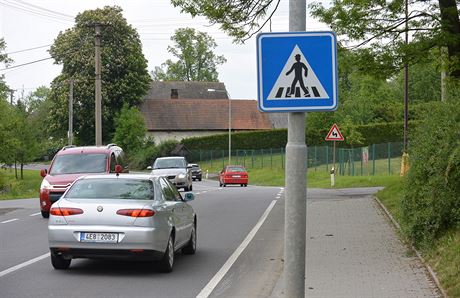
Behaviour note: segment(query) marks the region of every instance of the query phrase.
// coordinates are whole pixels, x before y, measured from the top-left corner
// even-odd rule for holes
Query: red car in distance
[[[219,185],[225,187],[226,185],[233,184],[240,184],[240,186],[245,187],[247,186],[248,182],[248,173],[244,166],[238,165],[226,165],[222,170],[219,175]]]

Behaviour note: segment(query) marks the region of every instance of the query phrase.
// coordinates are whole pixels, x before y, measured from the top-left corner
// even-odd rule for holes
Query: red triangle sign
[[[334,123],[329,132],[326,138],[324,139],[327,141],[344,141],[344,138],[339,130],[338,126]]]

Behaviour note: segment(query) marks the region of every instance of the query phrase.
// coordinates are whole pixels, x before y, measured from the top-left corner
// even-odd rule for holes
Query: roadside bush
[[[406,224],[406,231],[416,246],[430,245],[434,239],[455,226],[460,224],[460,202],[458,194],[460,193],[460,105],[458,100],[452,103],[440,103],[430,111],[426,118],[411,137],[410,152],[410,168],[404,188],[405,194],[402,202],[403,218]]]

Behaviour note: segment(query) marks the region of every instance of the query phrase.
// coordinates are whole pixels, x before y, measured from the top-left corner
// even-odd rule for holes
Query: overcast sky
[[[232,39],[220,30],[218,26],[210,26],[205,18],[192,18],[187,14],[181,14],[179,8],[175,8],[171,5],[169,0],[127,0],[123,1],[93,0],[0,0],[0,37],[4,38],[7,44],[6,53],[15,61],[11,66],[18,65],[50,57],[47,51],[60,31],[73,27],[73,18],[80,12],[90,9],[101,8],[107,5],[119,5],[123,10],[123,15],[132,26],[136,28],[140,35],[143,47],[143,52],[148,62],[148,68],[149,72],[169,58],[173,58],[171,54],[167,52],[167,46],[172,44],[170,38],[178,27],[191,27],[209,34],[214,38],[218,46],[215,50],[216,54],[225,56],[228,62],[218,68],[219,76],[219,81],[224,82],[232,99],[256,99],[257,94],[256,59],[255,39],[248,40],[244,45],[232,43]],[[0,74],[4,74],[7,83],[15,92],[15,98],[24,96],[33,91],[40,86],[50,86],[50,82],[61,72],[61,66],[53,64],[53,58],[40,62],[8,70],[1,70]],[[288,31],[288,0],[282,0],[272,22],[272,31]],[[329,30],[326,26],[315,21],[307,16],[307,30]],[[40,47],[36,49],[17,53],[14,52],[30,49]],[[268,27],[262,31],[269,31]]]

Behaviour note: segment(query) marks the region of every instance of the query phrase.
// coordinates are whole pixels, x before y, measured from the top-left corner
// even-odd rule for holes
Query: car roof
[[[166,157],[159,157],[156,159],[176,159],[178,158],[183,159],[186,157],[180,156],[170,156]]]
[[[105,146],[91,146],[71,147],[67,146],[60,150],[57,154],[58,155],[72,154],[93,153],[109,153],[115,149],[121,149],[120,147],[113,145],[109,145]]]

